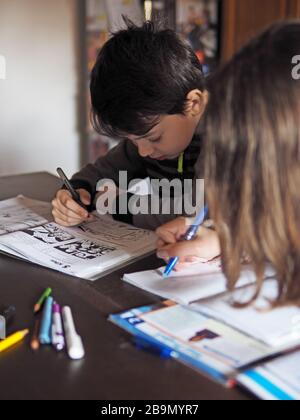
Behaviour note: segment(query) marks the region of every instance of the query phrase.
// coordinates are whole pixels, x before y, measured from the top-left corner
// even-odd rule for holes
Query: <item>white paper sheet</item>
[[[190,267],[177,272],[173,272],[168,279],[164,279],[162,275],[164,268],[157,270],[152,270],[130,274],[125,274],[123,280],[136,286],[142,289],[160,296],[166,299],[170,299],[181,304],[189,305],[192,302],[226,292],[226,279],[221,269],[220,260],[215,260],[217,261],[195,264],[191,264]],[[251,268],[245,267],[242,273],[238,286],[253,283],[255,280],[255,276]],[[269,267],[265,275],[270,276],[275,273]]]

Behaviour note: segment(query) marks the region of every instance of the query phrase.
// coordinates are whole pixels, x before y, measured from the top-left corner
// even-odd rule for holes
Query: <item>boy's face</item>
[[[182,152],[184,152],[191,142],[204,110],[207,102],[208,96],[207,92],[202,93],[196,90],[188,94],[188,106],[184,115],[178,114],[161,116],[158,124],[144,136],[140,137],[132,135],[128,135],[128,139],[132,141],[136,146],[141,157],[149,157],[156,160],[168,160],[177,158]]]
[[[196,119],[189,118],[188,116],[175,114],[176,115],[168,115],[161,117],[160,122],[148,133],[144,137],[128,136],[128,137],[136,146],[141,157],[149,157],[157,160],[176,159],[188,146],[192,139],[198,123]]]

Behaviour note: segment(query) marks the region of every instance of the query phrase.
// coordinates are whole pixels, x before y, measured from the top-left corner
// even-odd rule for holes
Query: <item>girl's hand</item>
[[[190,219],[181,217],[166,224],[157,229],[156,233],[158,237],[157,246],[157,256],[167,262],[168,262],[171,257],[179,256],[179,262],[176,266],[175,270],[179,270],[188,264],[212,260],[220,255],[220,245],[218,235],[214,230],[203,227],[199,228],[197,236],[194,240],[178,242],[186,232],[194,219]]]

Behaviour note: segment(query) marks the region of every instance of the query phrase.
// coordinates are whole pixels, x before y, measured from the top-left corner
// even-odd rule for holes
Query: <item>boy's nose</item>
[[[138,146],[138,151],[141,157],[147,157],[153,154],[154,151],[152,146],[147,142],[143,140],[139,140],[137,144]]]

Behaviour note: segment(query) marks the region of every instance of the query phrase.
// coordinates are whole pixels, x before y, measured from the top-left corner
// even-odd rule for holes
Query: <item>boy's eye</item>
[[[147,140],[151,143],[158,143],[161,139],[161,135],[160,137],[153,139],[152,139]]]

